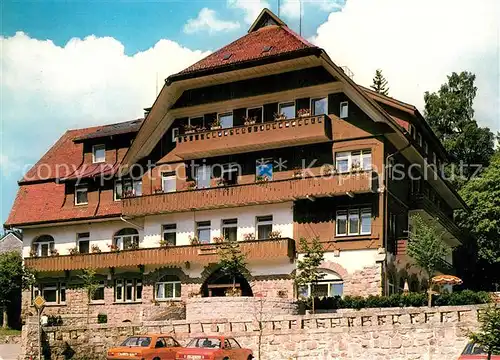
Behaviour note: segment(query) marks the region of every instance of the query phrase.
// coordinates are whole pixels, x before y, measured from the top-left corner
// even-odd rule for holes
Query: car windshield
[[[186,347],[189,348],[217,348],[217,349],[221,347],[221,343],[220,339],[216,338],[197,338],[191,340]]]
[[[467,345],[462,354],[465,355],[487,355],[484,349],[480,345],[473,343],[471,343]],[[492,355],[500,355],[500,352],[493,351]]]
[[[148,347],[151,343],[151,338],[149,337],[128,337],[121,345],[121,346],[140,347]]]

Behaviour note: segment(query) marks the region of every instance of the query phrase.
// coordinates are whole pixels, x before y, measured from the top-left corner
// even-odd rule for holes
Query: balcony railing
[[[197,210],[201,210],[221,208],[284,202],[311,197],[323,197],[372,192],[378,190],[378,178],[375,173],[367,172],[340,174],[335,175],[289,179],[231,186],[210,188],[149,195],[122,200],[122,214],[130,216],[137,216]]]
[[[325,115],[282,120],[258,124],[206,131],[183,135],[178,137],[175,152],[177,156],[185,160],[209,157],[284,147],[312,144],[320,142],[326,142],[332,140],[331,120]]]
[[[167,265],[172,266],[184,264],[188,262],[204,265],[218,262],[218,255],[217,251],[219,244],[202,244],[200,245],[172,246],[157,248],[149,248],[111,252],[43,257],[25,258],[25,266],[38,271],[65,271],[86,269],[90,268],[97,269],[146,265]],[[247,241],[241,242],[240,250],[247,255],[247,261],[279,259],[293,261],[295,254],[295,240],[288,238]]]
[[[437,219],[442,226],[451,234],[457,239],[460,240],[462,236],[461,235],[461,230],[452,219],[437,207],[435,203],[430,200],[430,199],[423,195],[412,195],[413,202],[412,205],[412,209],[416,210],[421,209],[423,210],[433,217]]]

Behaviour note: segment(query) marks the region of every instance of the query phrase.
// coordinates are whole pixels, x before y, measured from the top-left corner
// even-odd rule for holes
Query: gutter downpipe
[[[127,219],[125,219],[123,215],[120,215],[120,220],[138,229],[143,230],[144,228],[145,227],[136,224]]]
[[[386,255],[383,263],[384,283],[384,292],[387,297],[388,293],[388,284],[387,269],[388,265],[387,263],[388,259],[387,255],[388,231],[388,194],[389,196],[388,188],[389,180],[388,182],[389,168],[388,163],[391,158],[401,153],[408,148],[412,146],[410,142],[409,144],[397,151],[386,156],[385,160],[384,181],[384,235],[383,244],[385,251]]]

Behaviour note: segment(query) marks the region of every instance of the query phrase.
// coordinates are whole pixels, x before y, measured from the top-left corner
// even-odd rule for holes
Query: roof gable
[[[264,8],[259,15],[252,25],[250,27],[248,31],[248,33],[259,30],[261,28],[267,26],[275,25],[280,26],[287,26],[281,19],[276,16],[273,12],[266,8]]]

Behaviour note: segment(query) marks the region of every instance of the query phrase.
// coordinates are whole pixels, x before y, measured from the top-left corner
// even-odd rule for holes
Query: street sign
[[[33,304],[37,310],[39,310],[43,308],[46,302],[44,298],[41,296],[39,295],[34,299]]]

